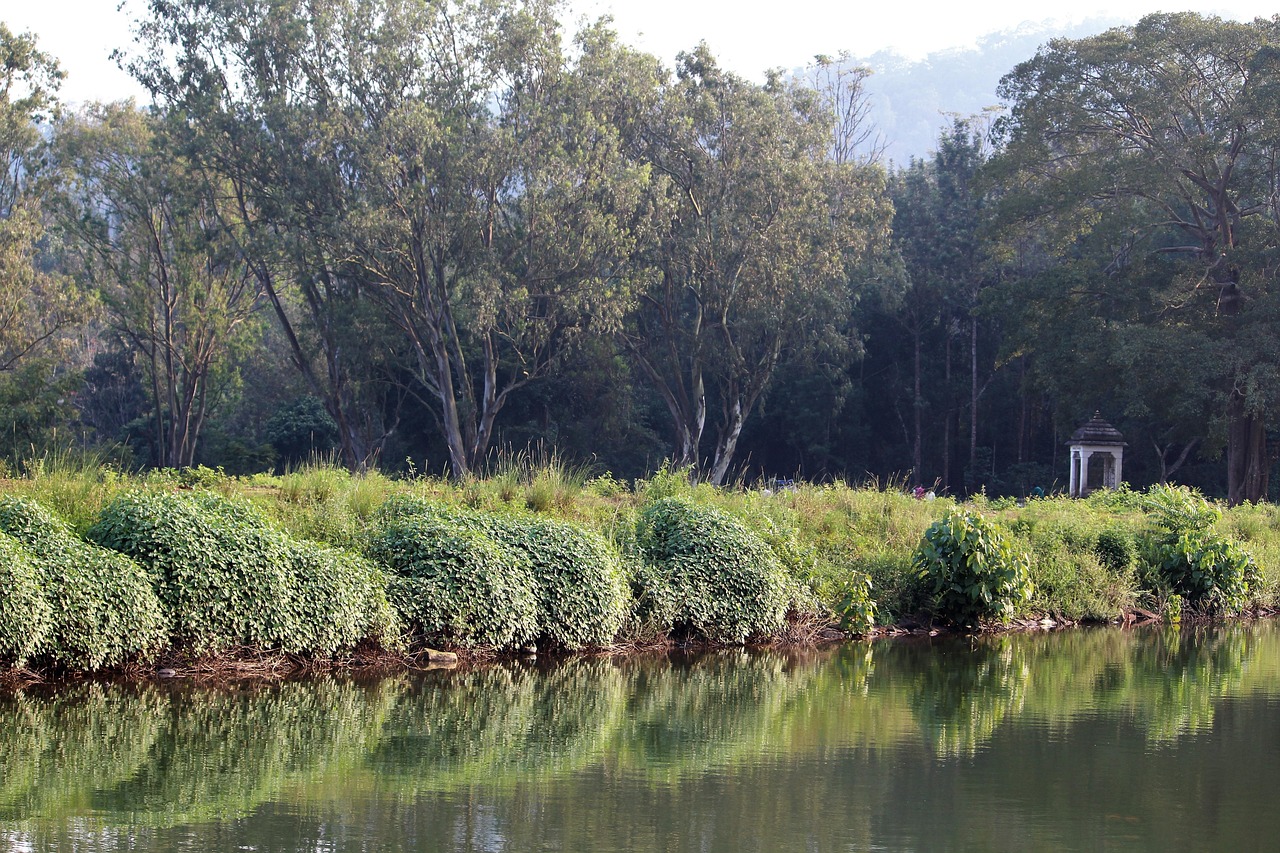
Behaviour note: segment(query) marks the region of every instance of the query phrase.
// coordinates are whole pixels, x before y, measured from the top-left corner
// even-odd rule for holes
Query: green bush
[[[52,634],[39,653],[58,665],[80,670],[92,670],[121,664],[159,650],[166,636],[166,622],[147,573],[138,564],[123,556],[85,542],[74,535],[66,525],[30,499],[7,496],[0,499],[0,531],[21,542],[36,560],[53,617]]]
[[[530,571],[537,603],[537,640],[569,650],[610,645],[616,638],[629,606],[629,592],[622,564],[617,552],[599,535],[575,525],[536,516],[461,510],[410,495],[390,499],[378,513],[383,523],[413,519],[472,530],[484,534],[522,558]]]
[[[537,638],[537,597],[529,560],[481,532],[440,515],[414,514],[408,503],[389,506],[380,526],[369,539],[369,555],[391,572],[390,593],[393,604],[406,622],[423,634],[426,639],[464,647],[505,647],[521,645]]]
[[[712,642],[742,643],[750,637],[770,634],[780,629],[795,590],[776,554],[763,540],[725,512],[712,507],[689,504],[677,498],[662,498],[642,510],[637,530],[637,541],[644,558],[637,580],[642,613],[659,626],[669,628],[688,627]]]
[[[275,449],[284,463],[289,464],[296,463],[310,456],[320,456],[331,452],[338,445],[339,433],[337,425],[320,400],[312,396],[303,396],[279,408],[267,421],[265,432],[266,439]]]
[[[1119,617],[1125,609],[1134,603],[1136,590],[1132,570],[1117,571],[1104,564],[1095,551],[1069,547],[1065,542],[1049,540],[1037,541],[1030,550],[1035,555],[1030,567],[1034,593],[1030,601],[1032,612],[1048,614],[1077,621],[1108,621]]]
[[[1093,550],[1100,563],[1110,571],[1118,574],[1128,572],[1133,566],[1136,553],[1133,538],[1128,532],[1120,528],[1112,527],[1100,532]]]
[[[0,538],[0,665],[22,666],[48,643],[53,631],[53,613],[44,593],[44,578],[41,570],[28,550],[12,537],[3,534]]]
[[[1217,531],[1214,526],[1221,520],[1221,511],[1194,490],[1184,487],[1155,486],[1147,492],[1146,505],[1156,528],[1152,544],[1161,579],[1192,608],[1209,613],[1235,613],[1246,607],[1251,601],[1251,590],[1257,586],[1258,570],[1249,552]]]
[[[569,650],[610,645],[616,638],[629,606],[629,593],[620,558],[599,535],[569,524],[546,519],[515,516],[492,516],[482,521],[485,531],[503,545],[524,556],[532,572],[538,604],[539,639]]]
[[[89,535],[98,543],[131,556],[148,567],[171,620],[178,644],[196,653],[220,653],[242,646],[301,654],[331,655],[369,638],[392,644],[398,633],[380,570],[357,556],[295,540],[280,532],[250,505],[205,491],[186,494],[125,494],[108,506]]]
[[[1033,592],[1028,557],[1014,547],[1012,540],[999,526],[987,520],[977,510],[956,508],[926,531],[914,556],[913,566],[923,581],[939,615],[960,626],[972,628],[985,621],[1006,621],[1029,600]]]

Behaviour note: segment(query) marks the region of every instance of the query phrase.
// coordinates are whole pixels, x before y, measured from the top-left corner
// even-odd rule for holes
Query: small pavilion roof
[[[1100,412],[1096,411],[1092,418],[1086,423],[1073,432],[1067,444],[1072,445],[1100,445],[1127,446],[1122,434],[1109,423],[1102,418]]]

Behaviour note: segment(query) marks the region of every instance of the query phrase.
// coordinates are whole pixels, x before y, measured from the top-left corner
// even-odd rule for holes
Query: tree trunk
[[[1153,445],[1157,452],[1161,467],[1159,485],[1167,485],[1169,477],[1182,467],[1191,452],[1199,442],[1199,439],[1194,439],[1184,445],[1182,450],[1171,465],[1168,461],[1168,455],[1174,448],[1173,443],[1163,448],[1153,440]]]
[[[1228,467],[1228,503],[1233,506],[1247,501],[1256,503],[1267,496],[1270,461],[1266,446],[1265,422],[1262,417],[1248,412],[1244,395],[1238,388],[1233,388],[1227,405],[1228,429],[1227,463]],[[1240,310],[1242,299],[1234,272],[1229,268],[1217,263],[1214,272],[1220,286],[1218,308],[1221,314],[1233,320]],[[1225,245],[1231,245],[1228,231]]]
[[[946,405],[944,417],[944,439],[943,444],[942,485],[944,492],[949,490],[952,459],[951,455],[953,438],[953,415],[954,411],[951,385],[952,381],[952,348],[953,328],[949,322],[945,342],[944,381],[944,392],[946,396]]]
[[[972,471],[976,465],[977,432],[978,426],[978,322],[975,315],[971,320],[970,361],[970,423],[968,468]]]
[[[1246,411],[1244,397],[1237,391],[1233,391],[1228,404],[1228,501],[1230,505],[1263,500],[1268,493],[1270,460],[1267,453],[1265,427],[1263,419]]]
[[[921,385],[922,363],[922,356],[921,331],[918,322],[914,329],[914,381],[913,422],[914,430],[913,453],[913,471],[916,484],[923,484],[922,445],[922,411],[923,405]]]
[[[733,410],[717,445],[709,479],[711,484],[717,486],[723,485],[725,479],[728,473],[745,420],[746,412],[739,402],[734,404]]]
[[[1026,442],[1029,418],[1029,396],[1026,392],[1026,361],[1023,357],[1019,362],[1019,382],[1020,394],[1019,419],[1016,456],[1016,462],[1020,465],[1026,462]]]

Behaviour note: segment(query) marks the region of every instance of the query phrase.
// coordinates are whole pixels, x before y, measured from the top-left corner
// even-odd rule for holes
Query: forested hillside
[[[714,484],[741,478],[868,478],[949,492],[1023,495],[1066,485],[1065,438],[1097,409],[1127,437],[1126,480],[1187,482],[1238,502],[1271,496],[1280,383],[1276,268],[1280,257],[1280,18],[1243,24],[1189,14],[1149,16],[1136,25],[1037,44],[1017,33],[930,60],[955,86],[923,156],[890,156],[877,139],[919,140],[921,128],[897,124],[926,89],[911,66],[869,76],[843,57],[755,83],[724,69],[706,47],[693,45],[671,67],[621,42],[604,21],[567,38],[550,3],[503,0],[481,6],[374,0],[270,3],[153,0],[122,60],[154,102],[61,106],[58,63],[29,36],[1,29],[0,158],[0,455],[15,472],[55,451],[87,451],[126,467],[220,467],[231,474],[285,468],[317,454],[349,467],[471,475],[528,448],[635,478],[670,460]],[[1007,52],[997,112],[974,112],[965,66]]]

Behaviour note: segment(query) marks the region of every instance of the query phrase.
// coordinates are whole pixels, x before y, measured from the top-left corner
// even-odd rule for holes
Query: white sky
[[[915,59],[944,48],[971,46],[981,35],[1048,20],[1077,22],[1101,16],[1134,20],[1149,12],[1161,11],[1161,0],[1078,0],[1065,9],[1062,2],[999,0],[879,3],[852,0],[645,0],[570,0],[568,19],[612,14],[623,40],[670,61],[678,53],[705,39],[724,66],[758,80],[766,68],[804,66],[816,53],[835,54],[842,50],[864,57],[888,48]],[[142,96],[137,86],[108,59],[112,49],[130,44],[129,14],[143,12],[146,0],[125,0],[124,11],[117,11],[117,0],[0,0],[0,19],[16,32],[35,31],[42,49],[58,58],[68,76],[62,96],[72,102]],[[1189,0],[1186,6],[1164,6],[1164,12],[1189,8],[1240,20],[1277,13],[1277,4],[1260,0]]]

